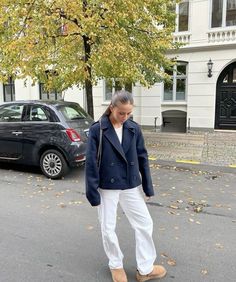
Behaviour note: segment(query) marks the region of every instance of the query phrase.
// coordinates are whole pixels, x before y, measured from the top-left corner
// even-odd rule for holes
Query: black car
[[[61,101],[15,101],[0,105],[0,161],[4,161],[39,166],[44,174],[48,177],[54,179],[60,178],[66,174],[71,166],[73,167],[85,161],[85,157],[87,137],[89,128],[93,120],[77,103]]]

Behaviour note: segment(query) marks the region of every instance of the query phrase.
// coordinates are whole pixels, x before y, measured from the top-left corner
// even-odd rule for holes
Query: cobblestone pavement
[[[143,131],[147,148],[149,153],[150,160],[158,160],[173,161],[181,163],[203,164],[219,166],[224,166],[236,168],[236,132],[224,132],[220,131],[212,132],[184,133],[163,133],[159,132]]]

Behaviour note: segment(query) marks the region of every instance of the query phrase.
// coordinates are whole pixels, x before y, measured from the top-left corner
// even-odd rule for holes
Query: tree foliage
[[[125,83],[138,81],[145,85],[150,85],[164,76],[163,69],[171,64],[165,55],[166,51],[176,47],[173,41],[172,34],[175,23],[175,15],[174,11],[175,1],[171,0],[109,0],[105,1],[95,0],[1,0],[0,7],[0,79],[3,80],[10,76],[22,78],[29,76],[35,81],[40,81],[46,84],[49,89],[55,88],[63,90],[75,84],[86,86],[88,101],[89,111],[93,116],[92,103],[92,86],[101,78],[118,78]]]

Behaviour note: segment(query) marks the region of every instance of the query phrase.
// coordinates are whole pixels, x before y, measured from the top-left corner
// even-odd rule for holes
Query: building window
[[[189,30],[189,1],[183,1],[177,5],[177,32],[184,32]]]
[[[236,66],[231,66],[233,67],[230,67],[228,72],[225,75],[225,76],[222,81],[223,85],[229,84],[236,83]]]
[[[185,63],[178,63],[174,68],[173,72],[167,74],[169,74],[171,78],[171,80],[170,81],[164,84],[164,93],[163,100],[166,101],[185,101],[186,99],[186,90],[187,70],[187,64]]]
[[[4,102],[15,101],[15,84],[14,80],[10,77],[7,82],[3,84],[3,90],[4,98]]]
[[[128,92],[132,93],[132,83],[128,83],[122,84],[119,80],[112,79],[110,80],[106,80],[105,83],[105,95],[104,100],[106,101],[110,101],[112,96],[115,92],[115,91],[124,90],[128,91]]]
[[[45,90],[44,83],[39,83],[39,87],[40,97],[41,100],[61,100],[62,98],[62,93],[57,91],[58,90],[54,90],[49,92]]]
[[[211,8],[211,26],[212,28],[217,27],[222,27],[235,26],[236,24],[236,0],[212,0],[211,3],[212,3]]]

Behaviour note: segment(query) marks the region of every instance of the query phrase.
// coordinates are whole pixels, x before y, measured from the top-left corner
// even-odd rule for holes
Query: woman
[[[90,128],[87,151],[86,162],[86,196],[92,206],[98,206],[99,218],[101,225],[102,236],[104,249],[109,261],[109,267],[114,282],[128,282],[127,277],[123,267],[123,257],[115,230],[116,226],[117,207],[119,203],[135,232],[137,269],[136,278],[139,281],[147,281],[153,279],[164,277],[166,273],[165,268],[159,265],[153,265],[156,258],[156,252],[152,237],[153,223],[144,200],[140,186],[142,184],[144,194],[149,198],[154,195],[147,154],[141,130],[137,123],[129,119],[133,109],[133,99],[132,94],[126,91],[118,91],[112,97],[111,103],[99,122],[94,123]],[[102,151],[98,166],[97,158],[100,139],[100,134],[102,134]]]

